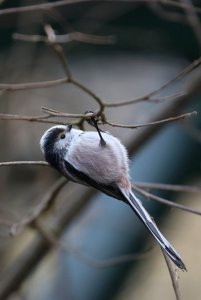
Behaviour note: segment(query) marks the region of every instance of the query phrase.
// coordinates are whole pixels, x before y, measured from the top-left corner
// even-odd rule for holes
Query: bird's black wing
[[[66,160],[64,160],[61,167],[61,171],[63,175],[73,181],[83,185],[91,186],[101,191],[106,194],[115,198],[123,201],[124,197],[124,196],[116,184],[116,183],[111,182],[111,183],[106,185],[104,184],[98,183],[93,179],[83,172],[78,170],[71,164]]]

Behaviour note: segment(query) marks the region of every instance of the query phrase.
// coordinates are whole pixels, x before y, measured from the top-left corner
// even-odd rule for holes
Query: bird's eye
[[[60,137],[60,139],[65,139],[66,135],[65,137],[65,134],[61,134]]]

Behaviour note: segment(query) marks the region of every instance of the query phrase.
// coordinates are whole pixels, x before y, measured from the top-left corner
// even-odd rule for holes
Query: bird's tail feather
[[[153,221],[151,217],[143,206],[140,200],[131,192],[130,191],[129,195],[124,191],[122,191],[122,192],[126,199],[125,198],[126,201],[142,221],[152,234],[158,242],[163,249],[164,249],[167,254],[177,266],[183,270],[187,270],[186,269],[185,265],[180,257],[176,251],[162,234],[159,230],[155,223]]]

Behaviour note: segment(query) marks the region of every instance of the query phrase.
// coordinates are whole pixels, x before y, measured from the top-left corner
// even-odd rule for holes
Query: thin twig
[[[186,206],[181,204],[175,203],[166,199],[155,195],[142,189],[142,188],[137,187],[136,185],[132,185],[133,189],[142,195],[149,199],[154,200],[161,203],[171,207],[175,208],[188,212],[198,215],[201,215],[201,210],[197,210]]]
[[[71,79],[71,84],[72,84],[77,87],[85,93],[89,95],[91,97],[99,104],[99,109],[97,113],[96,111],[96,115],[100,115],[103,111],[104,110],[104,106],[105,106],[101,98],[99,97],[90,89],[77,80],[75,79]]]
[[[166,262],[167,267],[169,272],[172,284],[176,298],[176,300],[182,300],[181,294],[178,282],[178,276],[176,276],[176,274],[174,270],[170,260],[168,256],[166,255],[165,251],[161,248],[164,258]]]
[[[175,100],[187,94],[187,92],[183,91],[179,91],[181,92],[177,92],[170,95],[164,96],[155,96],[155,98],[151,98],[150,97],[149,102],[156,103],[167,101]],[[144,100],[145,101],[148,99]],[[139,100],[138,102],[140,102]]]
[[[114,36],[100,36],[91,34],[87,34],[82,32],[71,32],[67,34],[57,35],[55,35],[55,40],[54,42],[59,44],[66,43],[74,42],[75,41],[84,43],[97,44],[99,45],[112,44],[116,41],[115,40]],[[14,39],[23,41],[32,42],[46,42],[47,44],[48,40],[47,37],[40,35],[30,35],[18,33],[14,33],[13,36]]]
[[[50,118],[52,116],[48,115],[32,116],[23,115],[11,114],[6,114],[0,113],[0,119],[3,120],[21,120],[36,121],[36,120],[39,121],[41,120]]]
[[[111,258],[107,259],[98,259],[82,253],[83,252],[77,252],[75,253],[77,257],[91,266],[98,268],[108,268],[118,266],[122,264],[129,263],[146,258],[149,254],[150,255],[152,249],[148,249],[147,251],[144,251],[140,253],[126,254]]]
[[[137,187],[144,188],[160,190],[165,190],[175,192],[184,192],[201,193],[201,186],[197,186],[181,185],[168,184],[156,183],[139,182],[135,182],[135,184]]]
[[[72,75],[69,66],[66,55],[64,53],[63,49],[60,45],[55,42],[56,40],[56,36],[53,29],[51,25],[48,24],[44,26],[44,29],[47,35],[47,39],[50,46],[55,52],[57,55],[63,67],[64,72],[67,78],[68,78],[67,82],[71,82]]]
[[[50,116],[64,117],[73,118],[86,118],[86,114],[73,114],[61,112],[53,109],[42,107],[41,106],[41,110],[48,114]],[[91,117],[96,116],[96,114],[91,113],[90,115]]]
[[[67,82],[68,82],[68,78],[64,77],[59,79],[46,81],[37,82],[29,83],[0,83],[0,90],[7,91],[17,91],[22,90],[35,89],[46,88],[55,86],[63,84]]]
[[[49,121],[48,119],[52,116],[44,116],[46,115],[40,116],[30,116],[24,115],[8,114],[4,114],[0,113],[0,120],[18,120],[34,122],[36,121],[39,122],[49,123]],[[54,120],[53,122],[55,122]]]
[[[157,89],[150,93],[136,98],[134,99],[117,102],[104,102],[104,105],[107,107],[116,107],[129,105],[139,103],[145,101],[145,102],[148,101],[152,103],[156,103],[171,100],[175,100],[187,94],[187,92],[182,91],[175,93],[171,95],[163,96],[155,96],[154,95],[158,93],[159,91],[159,89]],[[154,97],[152,99],[152,96],[154,96]]]
[[[50,120],[51,117],[53,117],[53,113],[51,116],[50,113],[47,117],[47,115],[35,116],[19,115],[13,114],[1,114],[0,112],[0,120],[19,121],[24,121],[33,122],[42,123],[57,124],[66,125],[67,123],[68,122],[54,120]],[[71,122],[72,125],[78,125],[78,122]],[[71,114],[69,114],[69,117],[73,118],[73,115]],[[62,117],[62,115],[59,116]],[[74,116],[75,118],[77,117],[75,116]]]
[[[177,121],[183,119],[189,118],[197,115],[197,113],[198,112],[194,111],[192,112],[191,112],[179,115],[180,116],[171,117],[164,119],[156,121],[135,125],[126,125],[115,123],[112,122],[107,120],[104,117],[103,122],[103,124],[107,124],[113,127],[127,128],[131,129],[135,129],[147,126],[156,125],[160,125],[160,124],[172,122]]]
[[[46,10],[53,7],[58,7],[67,5],[80,3],[85,2],[115,2],[126,2],[131,3],[129,2],[138,3],[144,3],[151,2],[155,3],[156,2],[160,3],[164,5],[167,5],[179,8],[185,8],[191,11],[192,11],[192,6],[185,3],[175,2],[177,1],[171,0],[108,0],[59,0],[61,1],[57,1],[49,3],[45,3],[19,7],[14,7],[0,10],[0,15],[10,14],[17,13],[21,13],[37,11],[41,11]],[[199,7],[194,7],[197,13],[201,13],[201,8]]]
[[[47,162],[43,161],[11,161],[7,162],[0,162],[0,167],[9,166],[19,166],[30,165],[34,166],[32,165],[39,166],[50,166]]]

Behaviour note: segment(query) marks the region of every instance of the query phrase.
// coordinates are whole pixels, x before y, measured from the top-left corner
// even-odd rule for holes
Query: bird
[[[131,182],[129,172],[129,162],[127,150],[118,138],[107,132],[85,131],[75,128],[70,124],[65,125],[56,125],[45,131],[40,140],[40,147],[45,159],[52,167],[56,169],[65,177],[77,183],[88,186],[91,186],[104,193],[112,197],[127,203],[146,227],[175,265],[182,270],[187,270],[185,265],[180,256],[160,231],[152,218],[144,207],[141,201],[132,191]]]

